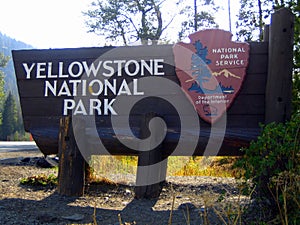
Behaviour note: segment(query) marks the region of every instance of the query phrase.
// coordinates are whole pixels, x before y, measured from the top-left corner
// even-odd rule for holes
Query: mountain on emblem
[[[246,75],[246,69],[248,64],[249,54],[249,47],[248,43],[241,43],[231,41],[232,34],[230,32],[216,29],[195,32],[189,36],[191,43],[178,43],[173,46],[173,50],[175,59],[176,73],[180,81],[182,88],[194,106],[201,118],[206,121],[212,123],[218,120],[227,110],[231,105],[239,92]]]

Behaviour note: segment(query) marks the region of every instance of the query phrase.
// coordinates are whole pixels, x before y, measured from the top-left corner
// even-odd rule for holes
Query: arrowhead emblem
[[[239,92],[246,75],[246,69],[248,65],[249,55],[249,44],[231,41],[232,35],[230,32],[217,29],[211,29],[197,32],[190,35],[190,43],[185,43],[181,42],[174,45],[173,50],[175,59],[176,73],[182,88],[198,113],[201,118],[207,122],[213,123],[219,119],[228,109],[232,104]]]

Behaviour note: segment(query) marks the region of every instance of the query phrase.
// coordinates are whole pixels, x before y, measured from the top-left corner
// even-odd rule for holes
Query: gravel
[[[203,224],[203,214],[207,212],[208,216],[209,224],[223,224],[220,215],[225,216],[224,209],[229,205],[233,206],[234,211],[239,212],[234,207],[240,206],[243,207],[248,205],[252,201],[246,196],[240,195],[239,186],[236,180],[232,178],[202,177],[168,177],[166,182],[158,199],[150,200],[136,200],[134,197],[134,187],[131,182],[126,183],[89,185],[85,186],[85,194],[81,197],[72,197],[60,196],[57,192],[55,187],[34,187],[20,184],[20,179],[36,175],[43,174],[48,175],[53,174],[57,174],[57,170],[37,167],[36,162],[42,157],[39,155],[29,155],[33,152],[26,154],[22,152],[22,157],[14,155],[13,158],[8,158],[10,155],[0,156],[0,168],[1,172],[0,177],[0,218],[1,224],[33,224],[47,224],[51,225],[58,224],[93,224],[96,220],[97,224],[110,225],[130,224],[155,225],[167,225],[170,219],[171,213],[172,224],[184,225],[185,224]],[[220,212],[219,217],[215,212]],[[125,181],[123,175],[121,180]]]

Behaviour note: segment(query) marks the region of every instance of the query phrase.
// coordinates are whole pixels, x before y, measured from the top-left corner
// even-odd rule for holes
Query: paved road
[[[8,152],[12,152],[29,151],[39,151],[38,147],[36,146],[35,142],[25,141],[21,142],[7,141],[8,142],[1,141],[0,144],[0,153]]]

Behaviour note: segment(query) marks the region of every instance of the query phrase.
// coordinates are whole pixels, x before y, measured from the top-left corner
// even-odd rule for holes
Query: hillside
[[[5,35],[0,32],[0,52],[3,52],[5,56],[10,56],[11,58],[11,59],[5,68],[0,68],[4,73],[5,75],[5,90],[7,94],[10,90],[12,92],[15,97],[16,95],[16,99],[18,99],[18,94],[14,69],[11,52],[12,50],[25,49],[29,49],[34,47],[20,41],[18,41]]]

